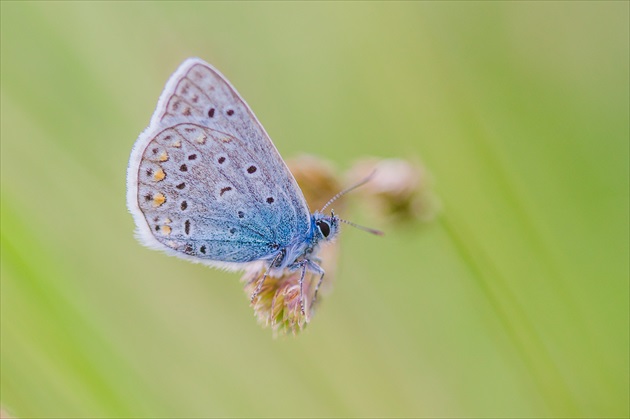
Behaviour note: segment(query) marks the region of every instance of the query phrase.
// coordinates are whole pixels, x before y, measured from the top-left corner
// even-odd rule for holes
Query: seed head
[[[401,159],[386,159],[367,158],[357,161],[347,175],[349,185],[376,171],[374,177],[363,187],[358,189],[357,193],[372,211],[378,216],[394,220],[396,222],[406,222],[417,220],[424,222],[428,222],[434,219],[440,207],[439,201],[433,192],[430,174],[424,166],[418,163],[414,163]]]

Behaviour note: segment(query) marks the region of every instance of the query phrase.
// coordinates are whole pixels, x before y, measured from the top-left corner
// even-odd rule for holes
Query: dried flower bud
[[[432,191],[430,175],[424,166],[399,159],[385,159],[367,158],[358,161],[348,173],[348,183],[352,184],[364,178],[376,170],[375,176],[364,186],[357,191],[369,206],[377,215],[386,217],[398,222],[411,221],[415,219],[425,222],[431,221],[437,213],[440,206],[437,198]]]
[[[252,303],[256,316],[261,324],[272,328],[276,334],[284,334],[289,332],[296,334],[304,328],[308,321],[308,316],[301,311],[299,284],[300,271],[291,271],[285,270],[280,278],[267,276],[258,294]],[[242,279],[246,280],[245,291],[248,296],[252,294],[266,272],[266,266],[261,269],[253,272]],[[311,288],[310,273],[306,273],[303,288],[306,313],[311,308],[307,306],[310,300],[306,297]]]
[[[312,211],[320,209],[336,194],[342,190],[342,185],[331,163],[325,160],[309,155],[303,155],[286,161],[291,172],[294,176],[302,191],[311,210]],[[342,212],[344,204],[344,196],[336,201],[334,206],[336,212]]]

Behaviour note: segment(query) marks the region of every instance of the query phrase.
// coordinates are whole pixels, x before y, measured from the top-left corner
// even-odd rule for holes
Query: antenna
[[[339,198],[349,192],[367,183],[373,177],[377,170],[373,170],[368,176],[356,184],[338,193],[334,196],[321,208],[320,212],[322,212],[330,205]]]
[[[344,223],[371,234],[382,236],[385,234],[381,231],[363,226],[357,224],[337,217],[338,220]]]

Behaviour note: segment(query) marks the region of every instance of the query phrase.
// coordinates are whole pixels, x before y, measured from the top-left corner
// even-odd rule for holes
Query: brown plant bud
[[[440,208],[439,201],[432,190],[432,183],[429,172],[423,165],[400,159],[388,159],[366,158],[357,161],[347,175],[348,184],[355,183],[375,171],[373,178],[364,186],[357,190],[357,194],[363,199],[367,207],[373,211],[377,216],[382,216],[397,222],[407,222],[415,220],[426,222],[433,220]]]

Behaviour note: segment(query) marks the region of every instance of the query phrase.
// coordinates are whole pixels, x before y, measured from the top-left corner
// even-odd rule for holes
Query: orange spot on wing
[[[166,200],[166,198],[162,193],[158,193],[154,195],[153,199],[153,203],[154,207],[158,207],[162,205]]]
[[[161,168],[155,172],[154,175],[154,179],[155,181],[159,181],[163,180],[166,176],[165,172]]]
[[[159,161],[163,162],[167,161],[169,157],[166,151],[163,151],[159,158]]]

